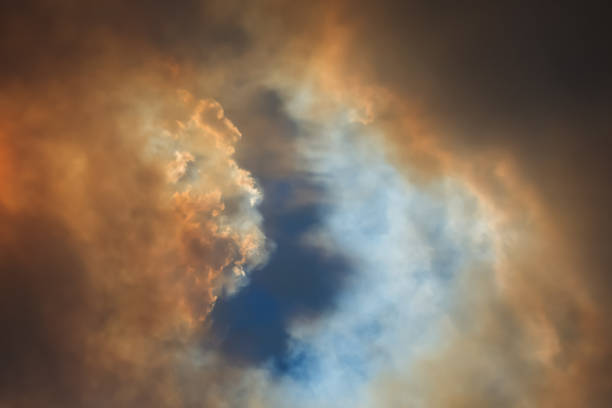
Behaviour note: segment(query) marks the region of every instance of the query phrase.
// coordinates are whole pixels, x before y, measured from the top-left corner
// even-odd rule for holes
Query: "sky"
[[[313,408],[608,407],[612,402],[612,318],[611,244],[612,58],[607,42],[609,13],[597,2],[508,2],[356,1],[206,0],[108,2],[26,0],[0,5],[0,408],[62,407],[233,408]]]

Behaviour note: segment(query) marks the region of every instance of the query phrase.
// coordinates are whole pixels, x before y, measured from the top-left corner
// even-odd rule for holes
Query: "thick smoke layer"
[[[607,407],[612,399],[610,296],[609,210],[611,65],[606,13],[595,4],[474,2],[466,5],[425,2],[219,2],[215,1],[88,2],[39,0],[3,4],[0,13],[0,245],[0,407],[99,407],[285,406],[292,397],[301,407],[340,403],[347,394],[355,406],[486,407]],[[323,202],[318,229],[303,235],[304,247],[351,260],[348,290],[313,314],[281,314],[286,351],[300,360],[280,379],[261,361],[240,364],[217,350],[210,316],[216,302],[240,292],[246,274],[267,259],[258,206],[262,196],[247,167],[263,179],[276,181],[298,176],[325,188],[303,192],[293,205]],[[400,320],[367,325],[380,312],[376,298],[385,298]],[[394,293],[420,273],[428,290]],[[433,299],[435,313],[411,313],[419,299]],[[316,382],[309,377],[308,358],[320,363]],[[424,341],[406,327],[411,318],[426,336]],[[402,258],[407,248],[428,253],[412,260]],[[485,241],[486,257],[472,239],[475,234]],[[302,394],[304,383],[326,396]],[[349,351],[333,343],[348,336]],[[369,327],[356,334],[346,334],[362,323]],[[250,348],[251,338],[231,343]],[[455,212],[458,201],[470,210]]]
[[[607,236],[611,230],[606,213],[612,201],[607,187],[610,162],[608,106],[612,92],[608,75],[611,63],[604,41],[606,25],[598,6],[538,5],[484,3],[462,8],[414,2],[386,4],[335,4],[316,27],[331,40],[318,43],[305,64],[310,91],[328,101],[311,108],[309,120],[324,117],[342,104],[361,122],[382,130],[395,162],[413,182],[434,191],[439,179],[451,175],[468,183],[492,215],[496,255],[491,283],[480,273],[466,273],[457,300],[455,322],[458,330],[450,330],[447,346],[425,357],[421,366],[412,367],[406,375],[395,373],[380,381],[381,401],[402,406],[413,393],[422,394],[423,406],[607,406],[611,397],[609,361],[611,332],[606,314],[609,296]],[[289,92],[291,102],[301,104],[310,97],[299,88]]]
[[[173,67],[153,56],[143,66],[129,67],[135,61],[117,45],[88,59],[77,47],[96,47],[95,26],[87,39],[79,37],[84,32],[67,33],[73,28],[85,28],[87,21],[54,20],[62,6],[50,6],[54,11],[38,17],[49,20],[50,27],[23,24],[34,17],[32,9],[17,16],[3,13],[8,23],[32,35],[42,29],[38,41],[48,40],[46,48],[12,32],[1,41],[19,47],[19,56],[3,50],[10,63],[2,79],[3,91],[0,100],[0,142],[1,160],[0,215],[2,230],[0,237],[0,320],[2,324],[0,384],[0,405],[9,407],[126,406],[186,407],[189,402],[179,367],[198,363],[188,357],[206,331],[206,318],[218,295],[233,291],[245,273],[263,260],[263,236],[256,206],[261,197],[253,178],[233,161],[234,147],[241,135],[216,100],[200,100],[176,87],[180,84],[164,77],[173,75]],[[61,44],[69,55],[60,56]]]

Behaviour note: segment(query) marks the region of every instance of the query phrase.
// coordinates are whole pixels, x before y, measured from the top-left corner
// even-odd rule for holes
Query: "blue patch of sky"
[[[492,260],[486,222],[477,218],[477,201],[456,181],[445,179],[430,191],[412,185],[388,162],[377,136],[347,121],[322,125],[305,123],[312,137],[297,139],[307,170],[299,166],[282,179],[255,173],[265,193],[261,208],[266,236],[274,245],[267,265],[252,272],[246,285],[234,295],[222,297],[211,312],[213,333],[217,336],[219,350],[238,363],[267,367],[279,384],[285,402],[295,407],[306,406],[351,406],[369,381],[382,370],[408,366],[416,354],[435,343],[437,322],[443,318],[452,302],[455,277],[470,264]],[[311,198],[303,202],[297,198],[305,194]]]

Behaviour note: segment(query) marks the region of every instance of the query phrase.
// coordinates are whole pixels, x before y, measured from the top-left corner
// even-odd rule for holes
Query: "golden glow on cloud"
[[[6,318],[14,322],[13,333],[34,336],[34,342],[48,342],[53,364],[74,366],[71,375],[82,376],[80,389],[67,398],[79,398],[84,405],[98,404],[102,397],[112,406],[145,402],[138,388],[150,389],[151,398],[159,399],[164,406],[179,406],[182,398],[174,371],[196,335],[206,329],[206,317],[220,292],[234,290],[247,271],[264,259],[264,239],[256,206],[262,195],[250,174],[238,166],[233,157],[235,144],[241,135],[216,101],[181,98],[170,92],[149,111],[151,122],[136,111],[117,113],[105,106],[117,102],[115,93],[100,98],[87,94],[73,98],[66,89],[64,94],[55,94],[56,104],[15,99],[14,108],[2,111],[2,120],[10,120],[11,126],[2,129],[1,197],[3,286],[17,295],[3,293]],[[2,403],[20,406],[51,406],[62,401],[45,390],[34,396],[17,389],[2,394]],[[17,358],[12,369],[43,387],[47,373],[34,374],[39,361],[28,359],[21,345],[10,343],[4,346]],[[9,92],[3,99],[3,107],[13,97]],[[23,344],[25,348],[44,346]],[[66,376],[63,372],[47,374]]]

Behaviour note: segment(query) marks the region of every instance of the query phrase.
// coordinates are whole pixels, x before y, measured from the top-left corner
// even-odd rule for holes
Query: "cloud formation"
[[[0,317],[5,335],[0,341],[0,406],[283,406],[290,400],[307,407],[349,399],[354,406],[411,406],[606,407],[612,397],[610,357],[612,329],[606,314],[610,307],[609,207],[611,59],[606,47],[606,14],[596,5],[472,3],[464,6],[426,2],[233,2],[199,1],[106,2],[95,7],[81,2],[40,0],[3,5],[0,15],[0,88]],[[217,330],[259,313],[241,313],[246,301],[277,300],[272,337],[256,331],[231,331],[233,338],[219,340]],[[263,197],[252,173],[276,196],[263,203],[270,230],[280,242],[267,270],[254,271],[251,287],[242,276],[267,260],[259,204]],[[279,373],[265,359],[280,354],[287,365]],[[290,203],[274,208],[284,195],[283,182],[293,186]]]
[[[138,73],[123,71],[123,82],[108,84],[118,72],[91,73],[84,71],[73,77],[11,84],[1,98],[0,147],[3,153],[0,209],[2,228],[0,251],[2,305],[0,313],[3,326],[0,404],[4,406],[179,406],[187,404],[178,366],[194,363],[186,358],[206,330],[205,320],[219,293],[233,291],[245,273],[264,259],[264,238],[260,228],[261,218],[256,207],[262,196],[252,177],[233,160],[234,146],[242,136],[214,99],[198,99],[167,84],[138,86]]]
[[[520,5],[481,4],[470,8],[440,7],[419,2],[386,4],[335,4],[316,27],[334,40],[318,43],[304,61],[307,85],[292,89],[290,103],[309,106],[304,101],[318,100],[308,108],[307,120],[324,122],[340,112],[356,112],[361,121],[381,130],[393,161],[411,181],[433,192],[440,179],[451,176],[464,180],[492,216],[492,241],[497,255],[485,279],[481,273],[466,272],[452,317],[456,328],[448,338],[448,346],[431,355],[406,375],[390,374],[385,401],[392,405],[405,403],[407,395],[398,392],[403,389],[423,394],[423,406],[577,406],[607,406],[610,396],[608,361],[610,333],[606,318],[609,259],[605,248],[607,225],[609,155],[607,107],[611,86],[605,73],[611,62],[602,40],[605,27],[598,6]],[[419,387],[408,387],[415,379]]]

